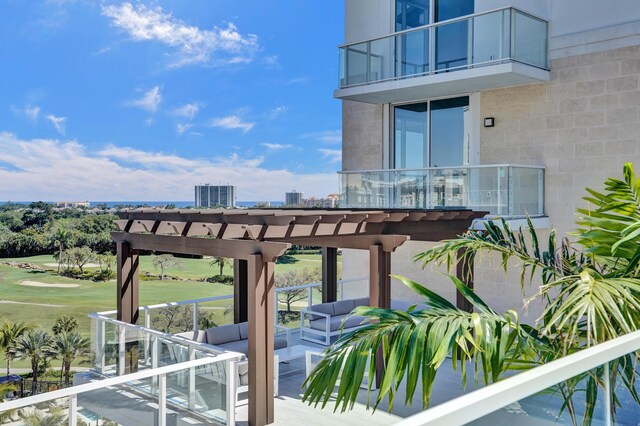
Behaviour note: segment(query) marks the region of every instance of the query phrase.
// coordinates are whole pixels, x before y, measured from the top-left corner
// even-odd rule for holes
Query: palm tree
[[[52,329],[53,333],[56,335],[60,334],[64,332],[69,333],[75,331],[78,327],[78,321],[74,318],[66,315],[62,315],[56,319],[56,321]]]
[[[233,265],[233,260],[228,258],[222,257],[213,257],[209,264],[209,265],[213,267],[217,266],[219,269],[219,276],[222,276],[225,266],[232,267]]]
[[[640,179],[636,179],[631,164],[624,164],[624,180],[608,178],[603,193],[588,189],[585,199],[595,208],[578,210],[579,218],[576,244],[564,239],[558,242],[554,230],[543,248],[531,221],[516,233],[506,221],[488,221],[483,231],[471,230],[456,239],[445,242],[415,256],[425,264],[446,265],[451,268],[461,252],[468,266],[476,256],[498,255],[506,273],[510,260],[516,260],[521,269],[520,286],[541,278],[540,291],[532,298],[542,300],[546,306],[534,327],[519,323],[515,311],[499,315],[454,276],[450,276],[452,283],[475,308],[473,314],[460,310],[445,299],[424,287],[405,278],[396,277],[423,297],[429,310],[410,309],[406,312],[364,307],[356,308],[353,313],[373,320],[361,329],[341,336],[306,380],[305,402],[325,406],[340,379],[335,409],[347,410],[353,407],[369,359],[369,377],[373,377],[378,363],[386,366],[374,407],[387,396],[390,410],[401,381],[406,378],[406,404],[411,402],[417,386],[421,381],[422,403],[426,409],[437,371],[449,353],[454,367],[460,366],[463,384],[466,376],[465,368],[469,362],[486,384],[500,380],[507,371],[532,368],[583,349],[640,329]],[[579,424],[574,400],[579,397],[587,400],[582,424],[590,424],[600,388],[604,388],[603,367],[555,386],[564,401],[560,412],[567,410],[574,424]],[[629,355],[609,363],[612,384],[618,381],[639,405],[640,397],[635,387],[636,355]],[[613,401],[618,400],[613,386]],[[615,416],[616,403],[611,414]]]
[[[0,324],[0,347],[4,353],[7,365],[7,375],[10,375],[10,365],[12,357],[10,351],[11,348],[16,340],[26,332],[32,329],[34,326],[26,322],[18,321],[11,324],[5,317]]]
[[[54,336],[51,346],[54,357],[62,361],[61,372],[64,373],[64,379],[65,385],[69,385],[70,381],[70,373],[71,365],[75,359],[82,357],[86,357],[90,355],[90,340],[75,332],[69,333],[63,330],[63,332]]]
[[[32,375],[32,393],[35,394],[37,384],[39,367],[44,360],[52,355],[51,347],[52,339],[49,333],[41,329],[35,329],[26,332],[16,339],[9,352],[13,359],[29,359],[31,363]]]
[[[61,264],[63,260],[63,253],[65,246],[67,246],[69,242],[71,237],[71,233],[64,227],[58,226],[56,229],[54,236],[54,240],[58,247],[58,253],[57,257],[58,263],[58,274],[60,274]]]

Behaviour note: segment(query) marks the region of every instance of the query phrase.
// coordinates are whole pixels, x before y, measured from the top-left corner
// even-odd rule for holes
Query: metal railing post
[[[151,357],[149,353],[150,347],[150,338],[151,338],[149,334],[147,334],[144,340],[145,362],[146,365],[149,365],[149,360],[147,359]],[[146,307],[144,307],[144,316],[145,328],[150,329],[151,327],[151,316],[150,311],[151,310]]]
[[[166,385],[166,374],[159,374],[159,385],[158,408],[158,426],[166,426],[166,416],[167,412],[166,403],[167,392]]]
[[[151,337],[151,368],[154,369],[158,367],[159,357],[159,340],[157,336],[153,335]],[[155,392],[158,386],[158,381],[157,376],[153,376],[151,380],[151,387],[152,393],[156,393]]]
[[[76,426],[77,424],[77,394],[74,394],[69,396],[68,404],[69,402],[68,411],[68,425],[71,426]]]
[[[126,327],[123,325],[118,325],[119,329],[118,338],[118,368],[117,375],[121,375],[125,374],[126,347]]]
[[[226,374],[227,381],[226,388],[226,410],[227,420],[226,424],[231,426],[235,425],[235,417],[236,395],[236,367],[235,360],[226,360]]]
[[[604,375],[603,379],[604,383],[604,411],[605,409],[604,418],[604,422],[605,426],[613,426],[612,415],[612,400],[610,370],[609,363],[604,363]]]
[[[195,409],[196,401],[196,382],[195,367],[189,368],[188,377],[189,384],[188,385],[188,406],[191,410]],[[195,360],[195,349],[193,346],[189,346],[189,361]]]
[[[194,335],[193,334],[194,341],[196,338],[196,334],[198,331],[198,304],[196,301],[193,305],[193,329]]]
[[[96,363],[102,373],[105,369],[105,345],[106,347],[105,341],[106,337],[105,328],[105,322],[100,319],[96,319],[96,334],[95,338],[96,352]]]

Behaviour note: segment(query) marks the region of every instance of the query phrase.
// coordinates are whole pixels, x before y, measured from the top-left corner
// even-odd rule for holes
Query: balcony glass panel
[[[504,11],[501,13],[496,13],[481,15],[475,18],[473,22],[473,47],[472,51],[473,55],[472,63],[480,63],[498,60],[508,56],[510,41],[508,37],[508,33],[504,31],[504,28],[508,28],[511,14]]]
[[[401,77],[423,74],[429,72],[429,31],[424,30],[400,34],[396,39],[397,65],[396,76]]]
[[[403,31],[386,36],[344,46],[340,48],[340,87],[344,87],[439,72],[444,72],[502,63],[506,61],[518,61],[547,70],[547,37],[548,27],[546,22],[513,8],[505,8],[496,11],[469,16],[412,28],[409,24],[422,22],[420,16],[426,12],[421,12],[410,18],[398,15]]]
[[[547,23],[543,21],[518,11],[514,11],[513,37],[514,47],[514,58],[518,61],[533,65],[540,67],[546,66],[547,58]]]
[[[465,20],[436,27],[436,69],[444,71],[467,65],[468,61],[467,57],[469,41],[469,20]]]
[[[544,215],[544,169],[536,167],[497,165],[495,166],[470,166],[412,169],[341,172],[341,185],[344,207],[351,208],[422,208],[426,209],[449,208],[465,208],[481,211],[487,211],[492,215],[513,216],[522,216],[528,214],[532,216]]]
[[[369,43],[361,43],[359,44],[350,46],[346,48],[346,55],[347,71],[346,76],[348,86],[349,85],[364,83],[371,80],[367,79],[368,47]]]

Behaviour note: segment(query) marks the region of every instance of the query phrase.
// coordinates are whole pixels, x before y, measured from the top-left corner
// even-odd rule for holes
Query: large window
[[[474,0],[396,0],[395,7],[395,25],[396,31],[402,31],[475,13],[474,12]],[[434,40],[435,54],[435,70],[441,70],[466,65],[468,53],[468,22],[463,21],[435,28]],[[399,44],[396,48],[399,53],[398,62],[398,75],[403,76],[423,73],[429,71],[429,51],[431,50],[428,30],[406,33],[397,39]]]
[[[393,148],[394,168],[401,169],[456,166],[462,165],[468,162],[470,123],[469,99],[467,96],[395,106],[394,111],[394,139]]]

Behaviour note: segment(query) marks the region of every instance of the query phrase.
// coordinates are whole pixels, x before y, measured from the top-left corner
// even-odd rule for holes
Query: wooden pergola
[[[138,320],[139,268],[139,250],[146,250],[179,254],[216,256],[234,259],[234,319],[235,323],[249,321],[249,425],[262,426],[273,422],[274,418],[274,278],[274,262],[292,244],[322,247],[322,302],[336,301],[337,295],[337,248],[369,250],[370,260],[369,288],[371,306],[389,308],[391,301],[391,253],[407,240],[436,241],[455,237],[467,231],[474,219],[482,217],[487,213],[468,210],[376,210],[338,209],[174,210],[141,209],[117,213],[119,230],[111,233],[117,244],[117,320],[135,324]],[[459,266],[458,276],[473,287],[472,274],[463,274]],[[457,298],[460,308],[470,309],[463,298]]]

